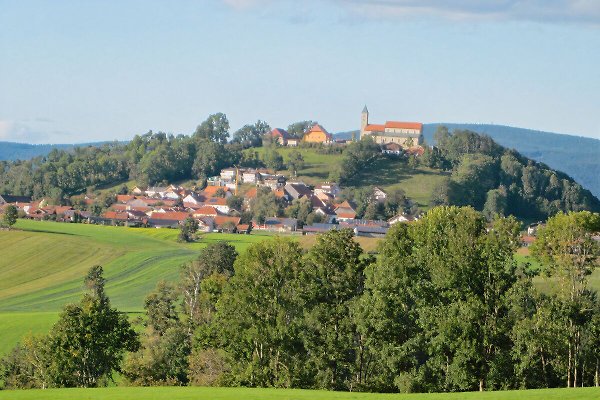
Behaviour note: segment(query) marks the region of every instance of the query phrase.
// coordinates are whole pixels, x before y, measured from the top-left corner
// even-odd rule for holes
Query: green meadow
[[[19,220],[14,231],[0,231],[0,354],[6,354],[25,333],[45,333],[56,320],[60,311],[65,304],[77,301],[81,296],[83,287],[82,280],[87,270],[94,265],[100,265],[104,268],[107,281],[107,292],[117,309],[131,313],[143,312],[143,300],[159,280],[177,280],[180,266],[198,256],[198,251],[209,243],[223,240],[232,243],[239,251],[243,251],[251,244],[265,239],[265,235],[210,234],[204,235],[199,242],[190,244],[176,243],[177,230],[168,229],[132,228]]]
[[[412,169],[406,163],[393,159],[383,158],[369,166],[349,184],[353,187],[359,187],[372,185],[380,187],[385,190],[401,189],[423,209],[427,209],[433,189],[448,173],[423,167]],[[340,162],[343,157],[339,154],[321,154],[316,148],[299,148],[281,147],[276,150],[281,154],[285,163],[289,158],[289,153],[295,150],[301,152],[305,161],[305,167],[298,172],[298,179],[308,184],[315,185],[329,179],[329,174]],[[267,149],[262,147],[245,150],[258,152],[261,157]]]
[[[516,400],[520,399],[537,400],[577,400],[596,399],[600,398],[600,388],[554,389],[515,391],[452,393],[440,394],[436,393],[428,394],[384,394],[339,392],[308,390],[278,389],[187,387],[113,387],[97,389],[60,389],[5,391],[0,391],[0,400],[69,400],[73,399],[82,400],[132,400],[136,399],[151,400],[267,400],[322,400],[326,399],[339,400],[473,400],[477,399],[492,400]]]

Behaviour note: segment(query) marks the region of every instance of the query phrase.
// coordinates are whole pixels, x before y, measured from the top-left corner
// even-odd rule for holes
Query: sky
[[[600,0],[233,0],[159,1],[145,0],[27,1],[0,0],[0,141],[36,143],[78,143],[109,140],[126,140],[150,130],[189,135],[210,113],[225,112],[233,131],[260,118],[276,128],[301,120],[317,120],[331,132],[359,129],[362,106],[368,105],[371,122],[399,121],[490,123],[600,138]]]

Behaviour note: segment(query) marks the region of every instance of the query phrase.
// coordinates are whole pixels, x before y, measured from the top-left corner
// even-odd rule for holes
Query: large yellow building
[[[308,132],[303,135],[303,141],[313,143],[322,143],[327,144],[333,142],[333,138],[331,134],[326,131],[323,127],[316,123]]]
[[[405,148],[421,145],[423,142],[422,123],[411,122],[388,121],[384,124],[370,124],[368,119],[369,115],[366,105],[361,113],[361,124],[360,139],[368,135],[372,136],[375,142],[381,144],[396,143]]]

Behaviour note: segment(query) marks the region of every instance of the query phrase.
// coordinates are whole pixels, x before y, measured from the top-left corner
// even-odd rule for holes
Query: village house
[[[361,122],[360,137],[361,139],[367,136],[371,136],[376,143],[383,145],[390,143],[396,143],[400,145],[404,148],[408,148],[421,145],[423,142],[423,128],[422,123],[414,122],[410,122],[388,121],[384,124],[373,124],[369,123],[369,111],[365,105],[361,115]]]
[[[15,196],[6,194],[2,194],[1,196],[0,194],[0,205],[9,204],[16,205],[16,203],[29,203],[32,201],[31,197],[25,196]]]
[[[330,195],[335,198],[336,197],[340,194],[341,190],[341,188],[334,182],[325,182],[325,183],[315,186],[314,191],[315,194],[317,195],[321,193],[325,193]]]
[[[293,147],[298,145],[299,139],[294,136],[290,134],[285,130],[280,128],[274,128],[270,133],[271,138],[275,141],[282,146],[288,146]]]
[[[237,173],[235,168],[227,168],[220,171],[220,176],[222,180],[230,182],[234,181]]]
[[[286,177],[281,175],[265,174],[261,173],[261,182],[258,184],[261,186],[267,186],[272,190],[276,190],[285,186],[287,181]]]
[[[393,217],[387,221],[390,226],[397,223],[407,223],[416,221],[417,219],[416,217],[412,216],[403,213],[397,215]]]
[[[242,174],[242,182],[245,183],[256,184],[260,179],[260,174],[257,170],[253,169],[247,169],[249,170],[245,170]]]
[[[382,148],[382,153],[387,154],[397,155],[401,155],[403,153],[403,149],[401,145],[398,143],[391,142],[393,143],[388,143],[383,145]]]
[[[347,200],[335,206],[335,211],[336,217],[338,221],[345,221],[352,220],[356,218],[356,207]]]
[[[254,229],[259,230],[282,233],[287,232],[293,232],[297,230],[298,222],[296,218],[291,218],[267,217],[262,224],[258,224],[255,220],[252,224]]]
[[[165,193],[167,192],[168,187],[149,187],[145,192],[146,196],[150,197],[154,197],[163,198]]]
[[[294,183],[289,183],[285,185],[283,189],[289,197],[290,200],[297,200],[304,197],[308,198],[312,197],[313,193],[311,189],[308,186],[301,182]]]
[[[373,198],[379,202],[384,202],[387,197],[387,196],[386,192],[381,189],[377,187],[374,187],[373,190]]]
[[[329,144],[333,142],[333,136],[329,133],[319,124],[315,124],[308,132],[303,135],[303,141],[310,143],[316,143]]]

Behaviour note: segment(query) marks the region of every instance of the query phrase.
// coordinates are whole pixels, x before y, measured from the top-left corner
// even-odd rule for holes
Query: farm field
[[[165,229],[116,227],[23,220],[19,220],[16,226],[17,230],[0,232],[0,355],[4,354],[14,346],[24,334],[47,332],[58,317],[59,312],[65,304],[77,301],[81,296],[83,287],[82,280],[88,269],[94,265],[100,265],[104,268],[107,281],[107,291],[113,305],[123,312],[136,313],[143,311],[143,299],[154,287],[159,280],[177,280],[180,266],[196,257],[199,251],[209,243],[223,240],[233,244],[240,253],[253,243],[273,237],[273,234],[263,234],[256,232],[250,235],[212,233],[204,235],[198,243],[176,243],[177,230]],[[366,251],[375,251],[378,239],[357,238]],[[313,246],[316,236],[292,236],[305,248]]]
[[[98,389],[60,389],[5,391],[0,391],[0,400],[69,400],[73,399],[100,400],[135,400],[139,399],[150,400],[236,400],[240,399],[249,400],[317,400],[325,399],[342,400],[469,400],[473,399],[496,400],[554,400],[597,399],[600,395],[600,388],[552,389],[519,391],[477,392],[437,394],[381,394],[282,389],[232,388],[186,387],[113,387]]]

